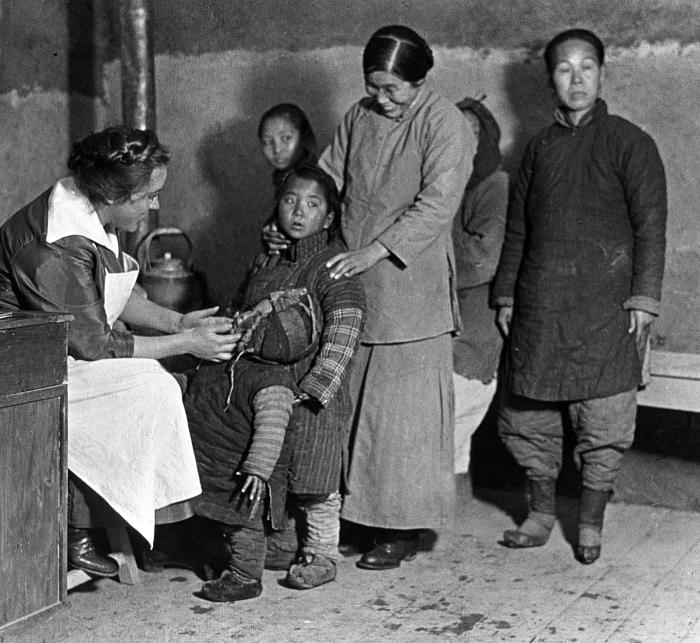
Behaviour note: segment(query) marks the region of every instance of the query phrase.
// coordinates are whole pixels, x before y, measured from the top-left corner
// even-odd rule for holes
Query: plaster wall
[[[700,137],[700,46],[700,8],[687,0],[623,0],[615,5],[597,0],[566,3],[566,13],[558,0],[492,0],[447,0],[419,1],[360,0],[350,6],[340,0],[296,2],[264,0],[240,0],[234,10],[228,0],[152,0],[156,45],[157,115],[159,134],[174,152],[169,181],[162,198],[161,223],[181,227],[194,241],[196,266],[207,274],[212,299],[219,301],[239,285],[249,261],[259,249],[259,227],[271,209],[270,172],[259,152],[255,134],[260,113],[279,101],[297,102],[309,115],[322,147],[348,106],[364,93],[360,68],[361,46],[376,26],[396,21],[420,26],[436,53],[436,67],[431,74],[433,85],[451,99],[487,94],[486,103],[501,122],[507,169],[514,170],[529,136],[550,121],[551,104],[538,51],[543,42],[558,30],[573,25],[592,27],[609,43],[608,82],[604,94],[611,110],[646,129],[657,141],[668,172],[670,217],[663,313],[655,327],[656,342],[666,350],[700,353],[697,312],[700,308],[700,220],[696,209],[700,194],[696,169]],[[120,119],[120,79],[114,44],[113,12],[107,11],[99,23],[99,0],[0,0],[0,222],[63,174],[70,140]],[[97,44],[88,37],[92,22],[103,39]],[[108,63],[96,65],[94,59],[100,51]]]
[[[307,112],[323,147],[348,106],[363,94],[359,47],[346,46],[300,52],[233,51],[193,56],[158,56],[156,63],[159,131],[175,152],[168,187],[162,199],[162,219],[185,230],[195,243],[197,265],[207,274],[213,297],[218,300],[238,285],[251,258],[259,249],[259,227],[271,212],[270,172],[259,152],[256,136],[258,115],[279,101],[296,102]],[[696,169],[700,139],[700,116],[694,106],[700,102],[700,47],[671,44],[614,49],[609,52],[608,81],[604,94],[611,110],[644,128],[657,142],[669,177],[669,202],[668,248],[663,314],[655,328],[655,343],[666,350],[700,352],[700,341],[695,314],[700,308],[700,218],[697,214],[700,192]],[[528,137],[549,122],[552,106],[541,61],[524,50],[475,51],[467,48],[436,48],[436,66],[432,73],[433,86],[455,102],[466,95],[487,95],[486,101],[503,127],[502,145],[508,169],[515,170]],[[118,96],[119,70],[114,65],[107,72],[109,96]],[[109,115],[116,119],[119,112],[115,101]]]

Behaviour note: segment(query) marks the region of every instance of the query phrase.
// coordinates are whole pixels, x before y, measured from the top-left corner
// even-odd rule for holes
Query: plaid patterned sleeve
[[[325,407],[334,397],[345,377],[349,363],[357,349],[364,319],[364,294],[361,286],[356,279],[344,279],[333,284],[332,289],[338,289],[338,296],[325,298],[327,302],[333,299],[333,305],[324,307],[324,322],[319,351],[314,361],[313,367],[300,383],[300,389],[315,398]]]

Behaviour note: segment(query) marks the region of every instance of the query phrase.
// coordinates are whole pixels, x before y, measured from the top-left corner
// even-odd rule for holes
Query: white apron
[[[96,492],[153,546],[155,510],[197,496],[201,490],[180,388],[174,378],[164,370],[156,360],[136,358],[89,361],[76,360],[68,357],[68,468]],[[124,254],[124,273],[106,273],[104,300],[105,312],[110,326],[118,319],[127,303],[138,274],[138,263],[132,258]]]

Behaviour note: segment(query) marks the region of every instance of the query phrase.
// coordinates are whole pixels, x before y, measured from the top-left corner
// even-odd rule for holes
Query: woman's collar
[[[67,177],[57,182],[49,198],[46,241],[51,243],[69,236],[81,236],[109,249],[118,257],[119,251],[118,239],[115,233],[107,233],[101,223],[94,207],[88,198],[79,190],[72,177]]]
[[[427,92],[425,79],[418,88],[416,94],[410,104],[406,108],[400,117],[394,120],[397,122],[403,121],[411,117],[416,110],[418,106],[424,102]]]
[[[567,112],[559,106],[554,109],[554,119],[561,125],[570,129],[578,129],[586,126],[599,116],[607,114],[607,106],[604,100],[598,98],[592,107],[581,119],[577,125],[572,123]]]

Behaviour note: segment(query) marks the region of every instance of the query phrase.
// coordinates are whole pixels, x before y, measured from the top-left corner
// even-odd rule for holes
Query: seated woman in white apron
[[[0,308],[72,313],[68,334],[68,465],[69,470],[68,565],[96,575],[111,576],[118,572],[117,562],[96,552],[90,530],[97,525],[106,503],[152,545],[156,510],[190,499],[201,492],[180,390],[176,381],[155,359],[188,353],[204,359],[228,360],[238,337],[231,333],[231,319],[214,316],[216,308],[183,314],[161,307],[133,291],[139,265],[119,248],[116,229],[134,232],[149,210],[158,207],[158,194],[166,181],[169,154],[153,132],[114,126],[75,143],[67,165],[74,175],[58,182],[7,220],[0,230]],[[124,324],[159,331],[157,336],[136,336]]]

